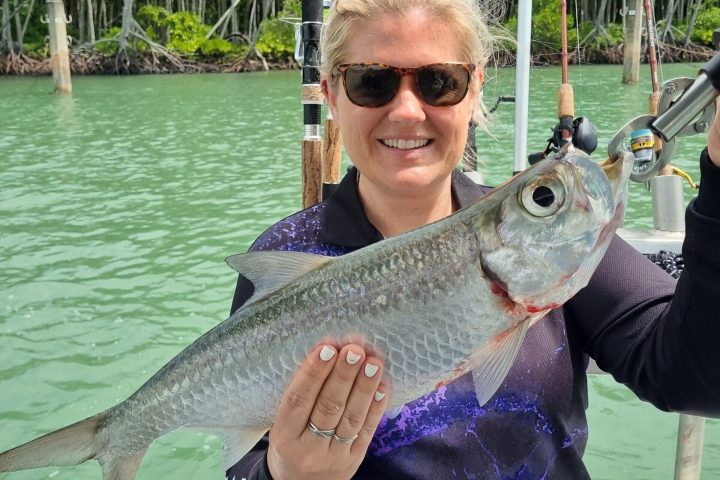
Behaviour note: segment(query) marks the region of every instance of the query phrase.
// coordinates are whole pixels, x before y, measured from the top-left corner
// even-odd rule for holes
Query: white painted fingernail
[[[349,364],[353,365],[357,363],[360,359],[361,355],[358,354],[351,351],[348,351],[346,359]]]
[[[377,373],[379,366],[375,365],[369,363],[365,365],[364,372],[366,376],[371,378]]]
[[[326,361],[326,362],[333,358],[335,354],[335,350],[330,347],[326,345],[324,346],[323,346],[320,352],[320,358],[322,361]]]
[[[384,392],[376,391],[374,398],[376,401],[380,401],[384,398],[386,394]]]

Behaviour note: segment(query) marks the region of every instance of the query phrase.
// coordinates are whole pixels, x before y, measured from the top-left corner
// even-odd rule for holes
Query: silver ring
[[[356,434],[351,437],[340,437],[334,433],[333,432],[332,436],[334,440],[341,444],[350,444],[354,442],[358,437],[358,434]]]
[[[310,421],[309,420],[307,428],[310,432],[315,435],[320,437],[329,439],[333,437],[335,433],[335,429],[324,430],[319,428]]]

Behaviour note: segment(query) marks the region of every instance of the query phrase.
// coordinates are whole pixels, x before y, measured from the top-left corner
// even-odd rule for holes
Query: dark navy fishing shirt
[[[705,151],[701,159],[702,185],[698,198],[692,201],[686,212],[685,270],[677,284],[675,280],[616,236],[588,285],[563,306],[552,311],[529,329],[517,358],[501,387],[485,405],[478,405],[470,373],[384,416],[355,479],[582,479],[590,477],[581,459],[589,436],[585,413],[588,403],[586,368],[591,355],[601,368],[662,410],[674,410],[720,417],[720,347],[720,320],[714,306],[720,295],[720,169],[710,163]],[[358,197],[355,169],[350,170],[331,199],[293,215],[272,226],[257,239],[250,250],[283,250],[340,256],[383,239],[366,217]],[[252,451],[226,472],[228,479],[268,479],[264,459],[268,443],[267,434]],[[485,194],[490,188],[477,185],[457,171],[452,176],[452,193],[461,208]],[[237,310],[252,294],[252,284],[240,276],[231,311]]]

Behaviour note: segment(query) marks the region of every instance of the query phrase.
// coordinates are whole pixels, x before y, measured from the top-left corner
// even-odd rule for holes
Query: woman
[[[720,359],[714,340],[720,338],[720,322],[714,322],[713,300],[720,297],[720,255],[713,246],[720,240],[720,192],[720,156],[720,124],[716,121],[709,137],[710,154],[701,157],[703,190],[687,211],[686,271],[678,283],[616,237],[587,288],[531,328],[505,382],[489,402],[479,406],[468,375],[395,411],[384,413],[390,386],[381,384],[382,361],[357,345],[338,345],[328,341],[311,351],[288,386],[268,437],[228,472],[228,478],[321,479],[373,478],[588,478],[581,458],[587,441],[585,368],[590,354],[602,368],[659,408],[720,416],[720,378],[715,367]],[[354,165],[330,200],[280,221],[256,240],[252,250],[294,250],[330,255],[341,255],[442,218],[487,192],[454,171],[465,146],[468,122],[479,112],[479,96],[491,38],[472,0],[340,0],[332,10],[323,35],[322,87],[330,109],[340,129],[344,146]],[[233,304],[233,312],[252,294],[252,286],[241,276]]]

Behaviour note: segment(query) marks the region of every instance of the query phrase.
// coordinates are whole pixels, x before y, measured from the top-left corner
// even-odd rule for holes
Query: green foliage
[[[720,7],[707,5],[707,2],[700,12],[699,12],[691,38],[695,42],[712,47],[712,34],[715,29],[720,28]]]
[[[192,55],[199,54],[207,57],[220,58],[240,51],[240,48],[221,38],[213,36],[209,39],[205,38],[212,26],[201,23],[199,16],[189,12],[183,11],[171,14],[163,7],[148,5],[139,8],[136,18],[151,39],[160,42],[167,35],[167,47],[176,54],[183,55]]]
[[[236,51],[237,50],[232,43],[224,39],[217,37],[212,37],[209,39],[204,39],[199,48],[199,51],[203,56],[217,58],[222,58]]]
[[[32,12],[28,24],[23,40],[26,51],[36,51],[48,42],[44,39],[48,34],[48,25],[41,22],[42,17],[47,13],[45,3],[36,1],[33,6]],[[29,4],[26,2],[21,8],[20,12],[21,18],[25,18],[28,13],[30,13]]]
[[[158,42],[163,41],[165,37],[166,31],[167,20],[170,14],[165,8],[152,5],[143,5],[138,11],[136,15],[136,19],[141,26],[145,26],[145,32],[151,40]]]
[[[261,23],[260,28],[260,35],[256,43],[256,47],[261,54],[269,60],[274,61],[286,61],[292,59],[294,51],[295,39],[294,27],[290,24],[276,19],[269,19]]]
[[[283,7],[279,17],[301,17],[301,0],[285,0],[283,3]],[[323,10],[326,12],[329,12],[328,8]]]
[[[597,31],[593,31],[595,25],[591,22],[583,22],[579,28],[579,37],[582,42],[584,40],[583,45],[592,47],[605,48],[618,45],[618,44],[622,43],[624,37],[622,25],[614,23],[612,23],[601,25],[604,29],[605,33]],[[592,36],[588,37],[592,32]]]
[[[159,26],[164,25],[167,19],[170,14],[165,8],[148,4],[139,8],[135,16],[136,20],[142,25],[155,26]]]
[[[168,15],[166,23],[169,34],[168,49],[182,55],[194,54],[198,51],[211,27],[207,25],[202,24],[198,15],[184,11]]]
[[[45,41],[39,42],[24,42],[24,50],[30,57],[34,58],[43,59],[49,57],[50,53],[50,47],[49,42]]]
[[[96,45],[96,50],[104,54],[110,56],[115,56],[118,52],[119,46],[118,39],[121,31],[121,27],[112,27],[105,33],[100,41]]]
[[[532,17],[532,29],[533,49],[547,47],[554,49],[560,49],[562,35],[561,30],[561,19],[560,0],[545,0],[538,2],[541,6]],[[571,49],[575,47],[577,42],[577,34],[574,28],[574,19],[571,15],[567,15],[568,33],[568,48]]]
[[[301,16],[301,0],[287,0],[283,2],[283,8],[276,18],[266,20],[260,24],[260,34],[256,44],[258,51],[267,59],[271,61],[287,61],[292,59],[295,48],[295,31],[294,26],[287,22],[279,20],[281,18],[297,18]]]

